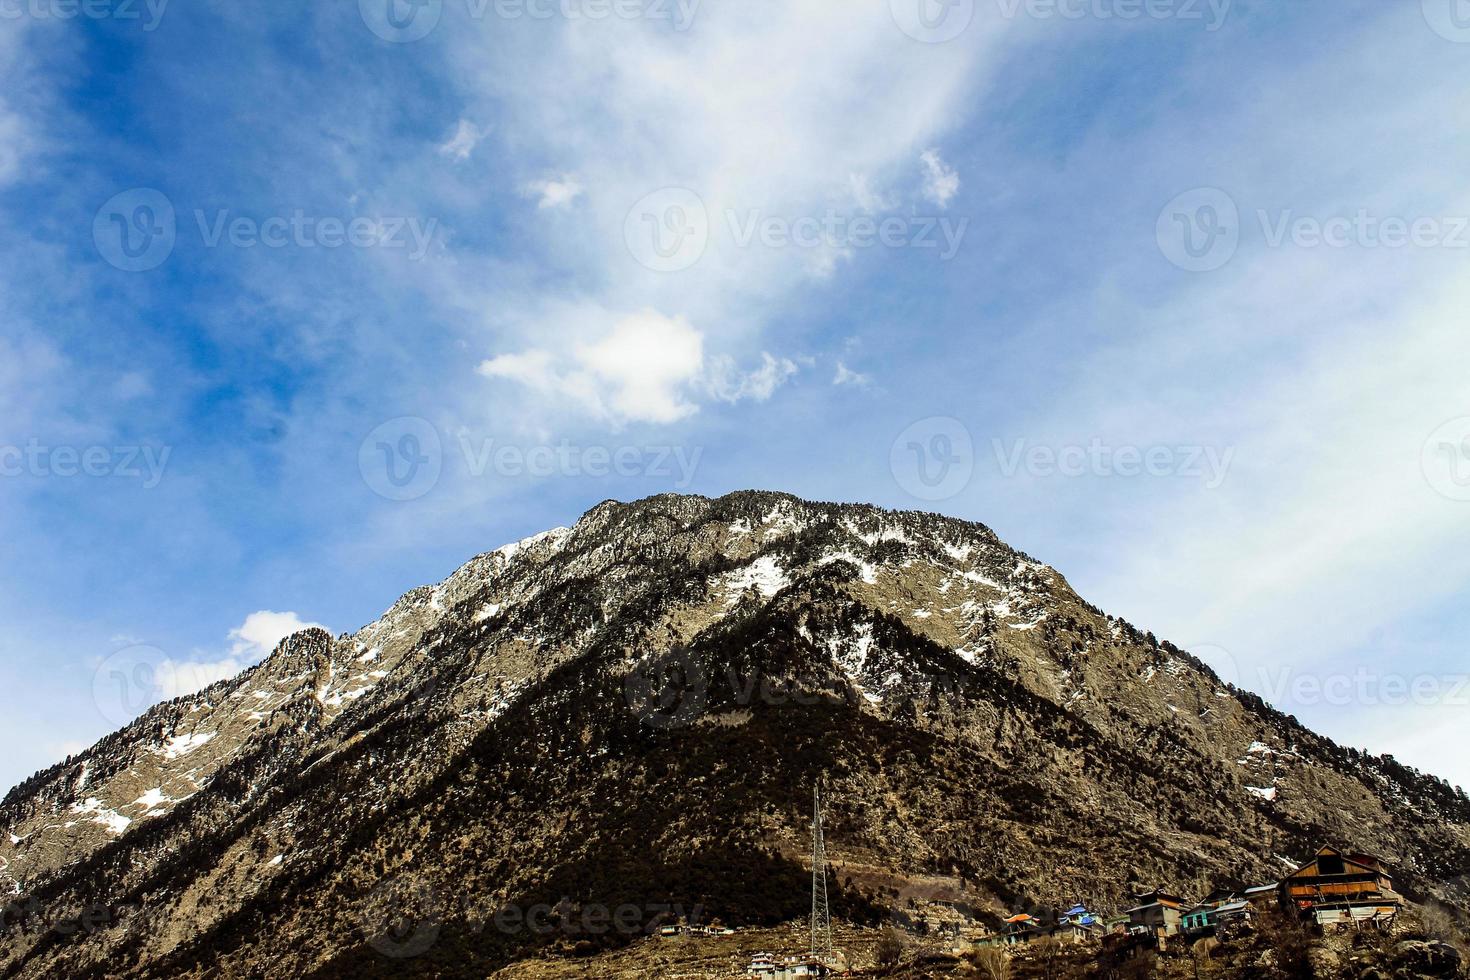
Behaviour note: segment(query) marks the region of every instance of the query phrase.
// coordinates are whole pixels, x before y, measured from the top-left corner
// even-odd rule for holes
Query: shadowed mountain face
[[[986,527],[935,516],[745,492],[716,500],[670,496],[597,506],[577,523],[476,558],[439,586],[414,590],[356,635],[299,634],[242,676],[156,708],[83,754],[29,780],[0,803],[0,894],[7,895],[0,976],[481,976],[547,946],[584,953],[626,942],[676,915],[771,925],[803,913],[811,786],[825,780],[835,917],[860,924],[935,898],[987,917],[1004,908],[1117,903],[1140,882],[1201,894],[1218,881],[1272,881],[1324,839],[1381,855],[1411,900],[1470,901],[1470,800],[1436,779],[1331,743],[1220,680],[1195,658],[1087,605],[1055,570],[1005,546]]]

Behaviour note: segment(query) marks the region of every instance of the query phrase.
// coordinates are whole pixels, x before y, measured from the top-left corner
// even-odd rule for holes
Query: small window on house
[[[1320,875],[1343,875],[1346,871],[1344,859],[1337,855],[1323,855],[1318,862]]]

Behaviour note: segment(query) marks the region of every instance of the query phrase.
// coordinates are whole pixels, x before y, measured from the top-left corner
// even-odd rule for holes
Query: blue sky
[[[0,447],[1,783],[9,785],[118,726],[131,709],[108,693],[118,666],[151,665],[159,694],[248,665],[301,622],[356,630],[409,588],[440,579],[473,554],[571,520],[603,498],[753,488],[940,511],[989,523],[1010,543],[1056,566],[1090,600],[1188,648],[1322,731],[1469,785],[1470,689],[1466,687],[1470,570],[1469,120],[1470,12],[1462,0],[1280,4],[1217,0],[616,0],[368,0],[315,5],[103,1],[0,0]]]

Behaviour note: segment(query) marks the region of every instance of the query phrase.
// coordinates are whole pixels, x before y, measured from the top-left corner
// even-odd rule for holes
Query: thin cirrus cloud
[[[682,421],[704,404],[769,399],[796,373],[793,348],[823,347],[803,336],[764,337],[799,291],[828,281],[856,252],[839,234],[801,247],[742,237],[740,231],[768,219],[788,227],[835,212],[841,216],[890,211],[910,193],[952,202],[961,177],[934,149],[967,113],[1003,26],[977,23],[965,45],[920,45],[900,31],[885,8],[810,0],[796,3],[728,4],[703,8],[698,30],[675,34],[638,23],[567,24],[561,29],[487,38],[480,24],[449,36],[450,62],[469,114],[500,112],[502,126],[518,134],[518,152],[552,163],[554,176],[520,187],[539,210],[566,210],[575,201],[575,231],[564,223],[527,223],[526,260],[572,272],[561,278],[536,274],[478,300],[480,269],[499,269],[487,256],[459,255],[463,276],[443,291],[465,308],[494,303],[496,336],[483,340],[480,376],[556,397],[602,423]],[[708,222],[698,259],[674,271],[647,269],[630,251],[627,234],[639,203],[673,190]],[[590,352],[609,337],[603,357],[614,357],[632,310],[669,322],[684,321],[700,334],[703,358],[684,344],[653,360],[647,379],[602,371]],[[606,312],[595,325],[547,314],[565,304]],[[547,402],[522,398],[497,402],[497,415],[543,412]],[[757,358],[755,367],[735,372],[728,364]],[[575,343],[589,352],[564,354]]]

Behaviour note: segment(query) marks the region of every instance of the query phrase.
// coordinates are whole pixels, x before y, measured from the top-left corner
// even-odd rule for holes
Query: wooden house
[[[1370,922],[1379,924],[1394,917],[1403,905],[1402,899],[1394,889],[1392,877],[1378,859],[1368,855],[1343,851],[1326,845],[1311,860],[1286,877],[1280,884],[1282,906],[1293,908],[1323,924],[1335,923]]]

